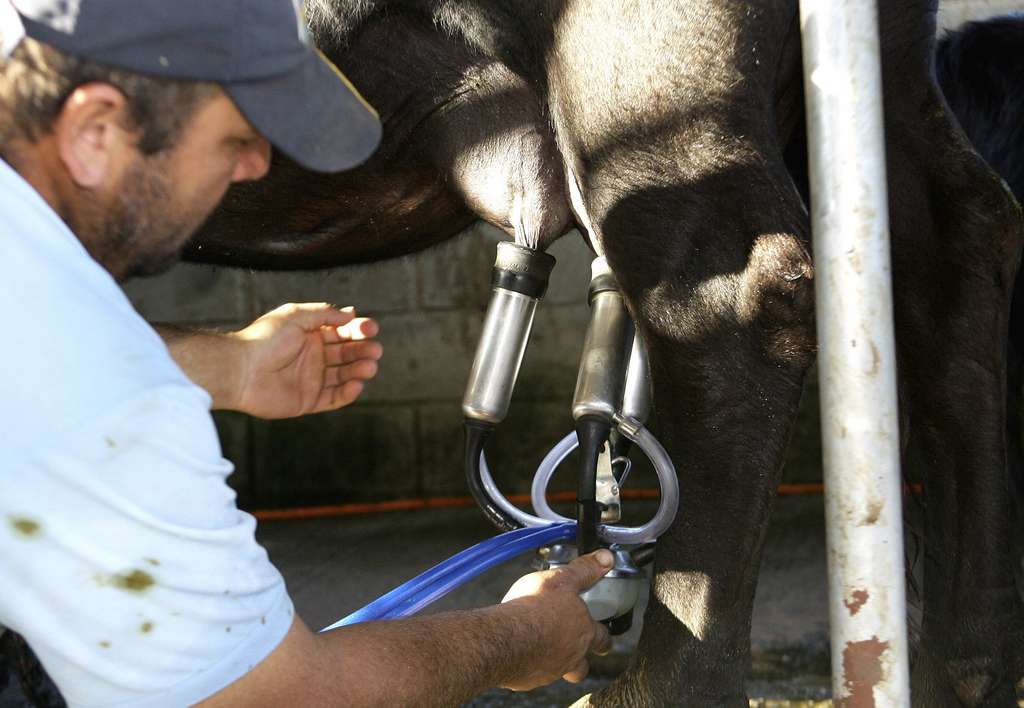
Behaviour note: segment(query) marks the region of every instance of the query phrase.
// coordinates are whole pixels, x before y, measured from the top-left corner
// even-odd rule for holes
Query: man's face
[[[184,127],[176,145],[168,150],[147,157],[135,150],[125,161],[119,177],[100,199],[83,199],[71,228],[84,240],[100,247],[92,254],[118,280],[161,272],[173,264],[190,237],[215,208],[232,182],[261,178],[269,167],[270,146],[249,124],[226,95],[219,94],[200,105]]]

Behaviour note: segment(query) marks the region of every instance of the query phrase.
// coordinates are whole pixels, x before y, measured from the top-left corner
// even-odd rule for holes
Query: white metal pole
[[[898,423],[878,20],[876,0],[800,0],[809,146],[824,463],[829,578],[833,697],[851,706],[910,706],[909,691]]]

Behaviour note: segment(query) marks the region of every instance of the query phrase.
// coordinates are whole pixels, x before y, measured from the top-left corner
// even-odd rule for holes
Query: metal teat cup
[[[483,328],[463,400],[463,412],[466,418],[496,426],[506,416],[514,387],[529,338],[537,305],[546,291],[551,271],[556,259],[548,254],[523,247],[510,242],[498,243],[497,255],[492,274],[493,295],[486,314]]]
[[[577,421],[586,416],[596,417],[611,423],[623,400],[627,370],[633,345],[634,327],[626,308],[619,286],[604,257],[597,257],[592,263],[592,276],[589,294],[591,316],[585,337],[573,402],[572,415]]]

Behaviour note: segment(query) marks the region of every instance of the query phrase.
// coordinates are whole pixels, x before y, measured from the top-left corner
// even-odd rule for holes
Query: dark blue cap
[[[380,142],[381,126],[376,113],[334,65],[310,44],[299,0],[9,0],[19,13],[26,35],[61,51],[112,67],[160,77],[218,82],[254,127],[276,147],[307,169],[329,172],[350,168],[366,160]]]

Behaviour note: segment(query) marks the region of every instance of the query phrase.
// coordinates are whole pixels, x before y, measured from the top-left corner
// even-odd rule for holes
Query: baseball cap
[[[16,9],[26,36],[62,51],[111,67],[159,77],[219,83],[252,125],[276,147],[304,167],[325,173],[353,167],[368,159],[380,141],[381,127],[377,114],[337,68],[312,45],[305,25],[301,0],[0,0],[0,5],[9,2]],[[0,35],[8,37],[21,31],[0,26]]]

